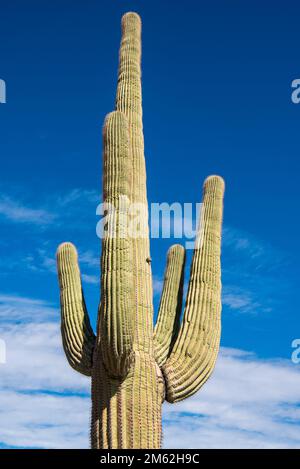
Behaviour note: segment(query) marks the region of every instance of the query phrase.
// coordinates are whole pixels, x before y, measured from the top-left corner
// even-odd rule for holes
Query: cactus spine
[[[117,235],[104,237],[102,244],[101,271],[101,299],[98,315],[97,332],[95,336],[90,324],[82,289],[76,249],[70,242],[58,246],[57,260],[60,289],[63,346],[70,365],[76,370],[92,378],[92,408],[91,443],[93,448],[159,448],[161,444],[161,408],[164,400],[173,403],[191,396],[202,386],[211,374],[217,357],[220,338],[221,289],[220,272],[220,249],[224,183],[220,176],[211,176],[205,181],[203,191],[204,217],[202,221],[202,242],[194,251],[184,315],[180,325],[180,314],[182,303],[185,250],[181,245],[173,245],[168,252],[164,283],[157,323],[153,331],[152,279],[149,246],[146,180],[142,118],[141,79],[141,22],[137,13],[126,13],[122,19],[122,37],[120,50],[116,110],[106,117],[103,133],[103,199],[115,207],[113,214],[108,213],[108,224],[112,223],[116,227]],[[118,236],[131,203],[139,203],[142,208],[141,224],[146,228],[146,237]]]

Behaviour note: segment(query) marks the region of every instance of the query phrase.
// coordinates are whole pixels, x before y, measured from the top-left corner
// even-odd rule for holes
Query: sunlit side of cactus
[[[63,346],[70,365],[76,370],[92,378],[92,406],[91,443],[93,448],[159,448],[161,444],[161,408],[164,400],[173,403],[184,399],[196,393],[209,377],[214,367],[218,352],[220,339],[221,289],[220,253],[224,182],[219,176],[211,176],[204,182],[203,195],[202,241],[195,247],[191,268],[189,284],[183,318],[180,323],[180,314],[182,304],[185,250],[181,245],[173,245],[168,252],[164,283],[157,323],[153,328],[152,281],[148,231],[144,237],[105,236],[102,242],[101,273],[101,296],[96,336],[91,328],[82,289],[76,249],[70,242],[58,246],[57,260],[60,289]],[[141,81],[141,19],[136,13],[126,13],[122,19],[122,32],[116,105],[116,110],[106,117],[103,133],[103,201],[114,206],[113,220],[107,220],[116,226],[117,235],[120,230],[129,204],[140,203],[142,207],[142,224],[148,230],[148,216],[142,116]]]

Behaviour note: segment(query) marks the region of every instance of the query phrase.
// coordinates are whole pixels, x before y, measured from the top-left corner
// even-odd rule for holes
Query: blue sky
[[[257,1],[165,1],[62,1],[58,3],[15,0],[1,4],[0,78],[7,84],[7,103],[0,106],[0,150],[2,165],[0,184],[0,319],[0,334],[7,342],[7,364],[0,366],[1,382],[0,401],[7,411],[3,417],[12,426],[0,433],[1,446],[55,447],[64,441],[67,446],[86,446],[89,411],[87,380],[67,369],[61,349],[59,335],[58,291],[55,273],[55,250],[60,241],[71,240],[78,246],[87,302],[94,323],[99,297],[99,261],[100,243],[94,230],[99,219],[95,213],[101,190],[101,128],[105,115],[113,109],[116,86],[121,15],[132,9],[141,15],[143,23],[143,105],[149,202],[200,202],[203,179],[211,173],[221,174],[226,182],[222,259],[223,279],[222,351],[216,374],[195,399],[174,411],[167,407],[165,419],[165,442],[171,446],[180,444],[172,430],[179,414],[187,435],[186,444],[209,445],[212,440],[222,445],[283,445],[300,446],[299,403],[299,365],[291,364],[291,341],[300,336],[298,281],[300,256],[298,246],[300,226],[297,216],[299,195],[299,147],[298,130],[300,106],[291,102],[291,81],[300,77],[298,54],[300,5],[296,1],[273,2],[272,7]],[[158,239],[151,243],[155,291],[154,304],[158,304],[167,248],[175,241]],[[82,420],[78,420],[78,432],[60,421],[59,410],[77,407]],[[234,399],[229,390],[239,389],[248,395],[248,401]],[[23,402],[29,402],[25,415],[19,408]],[[219,422],[216,409],[224,416]],[[34,419],[34,408],[41,417]]]

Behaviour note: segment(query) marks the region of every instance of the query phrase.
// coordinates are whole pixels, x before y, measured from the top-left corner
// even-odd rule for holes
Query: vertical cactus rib
[[[122,16],[122,35],[119,56],[119,63],[118,82],[116,100],[116,109],[124,113],[129,123],[130,148],[132,161],[131,182],[131,202],[138,205],[137,213],[141,232],[132,239],[133,253],[133,263],[136,319],[135,349],[152,352],[153,317],[151,264],[146,261],[150,258],[148,223],[148,210],[146,188],[146,176],[144,152],[144,144],[142,114],[141,67],[141,21],[138,14],[130,12]]]
[[[204,212],[203,223],[203,236],[201,244],[195,248],[191,269],[189,285],[184,315],[179,334],[169,358],[163,367],[163,371],[166,382],[166,399],[170,402],[180,401],[195,393],[209,377],[213,369],[219,348],[220,334],[221,293],[220,264],[220,253],[224,184],[223,179],[217,176],[210,176],[204,184],[203,208]]]
[[[132,246],[127,234],[128,208],[130,201],[130,187],[131,161],[129,153],[129,139],[128,122],[126,117],[121,111],[115,111],[108,115],[105,121],[103,134],[104,146],[103,158],[104,168],[103,191],[106,214],[106,224],[107,230],[102,242],[101,275],[100,337],[100,344],[105,367],[112,376],[124,376],[128,370],[133,346],[134,332],[133,274],[132,269]]]
[[[70,243],[64,243],[57,249],[57,263],[60,291],[61,315],[62,320],[61,325],[62,339],[65,352],[70,365],[77,371],[87,376],[91,376],[92,359],[95,342],[95,336],[91,327],[86,307],[81,284],[80,273],[78,265],[78,258],[76,248]]]
[[[158,365],[162,367],[170,353],[174,339],[177,335],[180,325],[180,318],[182,303],[184,275],[185,253],[184,247],[180,245],[174,245],[168,250],[166,271],[165,272],[163,289],[159,309],[158,317],[154,332],[154,344],[155,358]]]

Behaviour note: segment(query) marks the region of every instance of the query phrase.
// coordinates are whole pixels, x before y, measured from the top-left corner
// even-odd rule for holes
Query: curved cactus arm
[[[164,284],[159,309],[158,317],[154,332],[154,350],[156,361],[160,367],[164,364],[169,354],[180,327],[180,317],[182,306],[185,257],[185,250],[183,246],[179,245],[174,245],[168,250],[167,260],[167,264],[164,277]]]
[[[93,351],[95,343],[95,336],[91,327],[86,307],[81,284],[80,272],[78,264],[78,258],[76,249],[74,245],[70,243],[62,243],[57,250],[57,263],[60,292],[61,314],[61,329],[63,345],[65,353],[70,365],[77,371],[85,375],[90,376],[91,374]]]
[[[114,376],[124,376],[128,370],[133,345],[134,333],[133,281],[132,262],[132,244],[127,232],[128,226],[128,210],[130,203],[130,191],[132,166],[129,151],[129,133],[127,117],[121,111],[115,111],[108,115],[105,121],[103,135],[104,142],[103,181],[104,208],[106,213],[104,237],[102,241],[101,276],[101,303],[99,311],[100,342],[104,364],[108,372]]]
[[[131,159],[132,163],[130,188],[131,188],[130,198],[133,210],[131,214],[132,218],[138,220],[137,228],[131,240],[132,244],[133,286],[135,298],[134,306],[135,314],[135,335],[134,344],[135,350],[141,350],[152,355],[153,343],[153,316],[152,293],[152,276],[151,272],[148,221],[148,209],[146,187],[146,176],[144,152],[144,144],[142,114],[141,65],[141,20],[138,14],[129,11],[122,18],[122,33],[119,58],[118,83],[116,97],[116,109],[124,113],[128,119]]]
[[[223,179],[217,176],[211,176],[204,182],[204,189],[202,213],[202,221],[195,248],[192,262],[189,285],[183,321],[177,338],[169,358],[163,367],[163,371],[166,382],[166,399],[170,402],[180,401],[195,393],[205,382],[209,377],[214,367],[219,347],[220,333],[221,293],[220,262],[220,251],[224,185]]]

